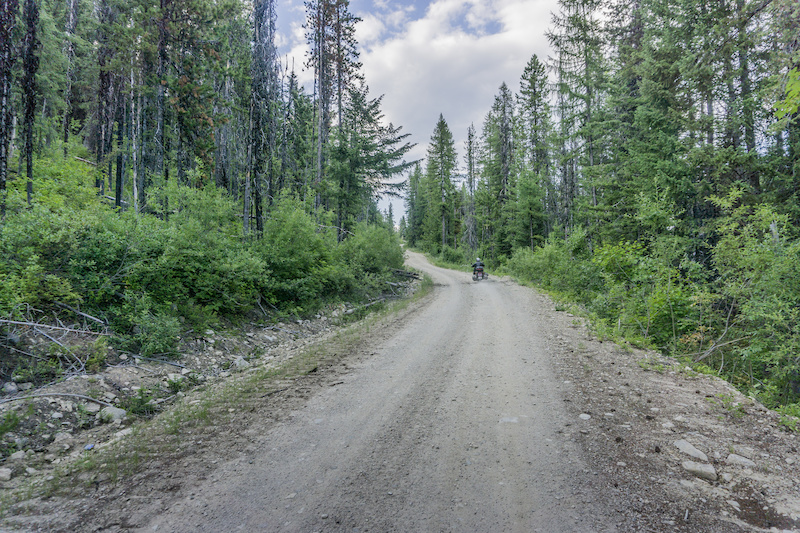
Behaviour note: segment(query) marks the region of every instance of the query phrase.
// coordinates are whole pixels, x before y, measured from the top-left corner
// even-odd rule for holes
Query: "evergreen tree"
[[[420,163],[416,163],[409,177],[408,182],[406,197],[407,227],[405,237],[410,246],[416,246],[422,242],[423,234],[423,223],[427,209],[422,170]]]
[[[593,166],[600,164],[602,129],[594,118],[603,96],[602,88],[605,69],[602,48],[602,29],[598,12],[602,4],[600,0],[559,0],[560,13],[553,15],[554,28],[546,34],[556,53],[553,66],[557,77],[558,97],[556,110],[559,121],[558,134],[562,208],[561,222],[568,228],[573,225],[577,199],[582,191],[588,193],[590,206],[597,206],[597,190]]]
[[[511,234],[513,210],[511,203],[511,192],[515,185],[512,174],[513,160],[515,147],[513,134],[514,114],[514,104],[512,94],[504,82],[484,122],[481,152],[481,172],[486,184],[488,193],[488,231],[492,241],[493,254],[504,256],[510,255],[513,238]]]
[[[516,137],[514,165],[514,173],[519,183],[516,191],[517,213],[519,224],[517,241],[531,247],[552,231],[552,224],[557,214],[555,186],[551,178],[551,162],[549,142],[552,134],[551,111],[549,100],[549,86],[545,66],[534,54],[527,64],[520,80],[520,92],[517,96]]]
[[[442,249],[450,243],[454,244],[455,230],[455,189],[454,180],[457,169],[457,157],[452,134],[442,114],[440,114],[427,150],[425,177],[426,208],[423,229],[424,240],[433,246],[440,245]]]
[[[462,211],[463,225],[462,241],[474,252],[478,246],[477,223],[476,216],[475,195],[478,178],[477,160],[478,156],[478,143],[476,136],[474,125],[472,123],[468,129],[465,145],[466,182],[463,191]]]

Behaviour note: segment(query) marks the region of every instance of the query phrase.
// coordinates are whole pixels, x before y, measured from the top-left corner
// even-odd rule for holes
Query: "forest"
[[[309,316],[328,305],[374,301],[390,288],[404,262],[399,238],[391,222],[376,206],[380,194],[401,194],[398,178],[409,166],[403,156],[413,147],[403,132],[383,119],[380,97],[370,96],[361,68],[354,28],[359,19],[350,13],[348,0],[315,0],[305,3],[310,53],[303,67],[315,74],[312,94],[298,84],[295,66],[282,63],[276,51],[276,1],[134,0],[1,0],[0,5],[0,379],[40,383],[103,366],[107,337],[116,349],[150,357],[175,357],[180,337],[200,335],[209,327],[255,320],[283,320]],[[57,340],[43,324],[68,332],[109,332],[86,351]]]
[[[488,266],[544,288],[582,306],[601,336],[665,351],[699,372],[720,375],[769,406],[797,416],[800,412],[800,130],[797,116],[800,99],[800,4],[795,0],[561,0],[547,35],[553,52],[550,58],[532,57],[520,75],[518,94],[502,83],[479,129],[470,126],[462,151],[456,147],[446,118],[438,116],[424,163],[412,168],[401,231],[408,242],[453,265],[469,265],[478,255]]]
[[[308,54],[304,66],[283,64],[277,54],[275,0],[62,0],[0,0],[0,331],[3,378],[26,373],[41,381],[55,377],[65,361],[80,371],[96,361],[56,347],[47,355],[27,353],[17,342],[22,326],[46,320],[111,331],[117,348],[144,354],[174,354],[179,336],[252,314],[299,317],[333,301],[366,300],[380,293],[402,260],[399,236],[376,205],[379,194],[405,194],[407,209],[399,232],[408,243],[455,265],[470,264],[478,254],[488,265],[582,305],[602,336],[672,353],[697,371],[720,375],[769,406],[800,415],[800,123],[800,5],[794,0],[561,0],[547,36],[553,53],[547,59],[533,56],[520,74],[518,94],[502,82],[482,124],[470,127],[464,147],[456,147],[445,116],[438,116],[424,162],[405,161],[412,146],[400,127],[385,122],[381,97],[371,95],[361,67],[349,0],[305,1]],[[314,71],[313,89],[301,87],[295,67]]]

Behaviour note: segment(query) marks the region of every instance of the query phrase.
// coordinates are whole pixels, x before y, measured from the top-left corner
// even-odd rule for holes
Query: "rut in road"
[[[576,445],[562,434],[566,416],[548,349],[545,300],[533,291],[495,278],[475,284],[468,274],[431,267],[421,255],[409,253],[409,265],[431,274],[436,285],[431,301],[390,338],[373,346],[374,355],[345,377],[341,385],[319,392],[307,405],[260,437],[260,452],[249,461],[238,459],[221,466],[204,485],[139,530],[144,531],[481,531],[557,532],[615,531],[590,468],[584,462]]]

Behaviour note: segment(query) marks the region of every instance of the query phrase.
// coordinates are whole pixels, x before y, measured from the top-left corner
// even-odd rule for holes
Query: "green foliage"
[[[140,353],[145,356],[160,355],[175,355],[181,329],[178,318],[159,306],[147,295],[137,295],[127,292],[125,300],[121,306],[115,309],[118,313],[117,319],[114,323],[120,334],[116,339],[118,346],[125,350]]]
[[[512,275],[545,288],[571,297],[582,303],[590,302],[602,288],[603,284],[600,270],[591,260],[586,243],[586,233],[577,231],[566,240],[551,238],[547,243],[533,251],[529,248],[520,248],[515,251],[507,266]]]
[[[446,246],[441,249],[439,256],[440,260],[447,264],[454,265],[463,265],[470,262],[467,255],[471,252],[465,248],[454,249],[452,246]]]
[[[790,239],[792,232],[786,216],[777,214],[771,206],[763,205],[751,206],[741,202],[743,190],[734,188],[728,196],[715,198],[714,202],[725,212],[718,225],[720,238],[714,249],[714,264],[719,275],[715,283],[721,298],[715,327],[724,333],[723,340],[729,341],[713,354],[716,359],[728,358],[730,366],[724,368],[724,372],[730,376],[738,369],[746,368],[748,379],[740,384],[753,390],[770,406],[793,403],[800,397],[800,271],[800,241]]]
[[[60,377],[63,371],[56,356],[51,358],[40,360],[23,359],[21,363],[14,369],[13,374],[14,380],[18,382],[29,382],[37,384],[46,383]]]
[[[788,430],[794,432],[800,431],[800,426],[798,426],[798,422],[800,422],[800,403],[793,403],[791,404],[782,406],[777,409],[781,415],[780,424]]]
[[[201,331],[223,318],[236,319],[253,310],[263,298],[279,311],[308,312],[329,299],[370,296],[386,287],[381,278],[388,269],[401,267],[403,259],[398,237],[385,227],[360,223],[353,236],[340,245],[334,232],[317,223],[299,200],[288,196],[276,199],[260,240],[243,240],[238,207],[224,191],[211,186],[201,190],[171,183],[162,188],[152,188],[150,199],[155,208],[155,215],[116,211],[95,203],[88,205],[63,198],[69,188],[54,191],[42,185],[41,198],[50,198],[50,207],[40,204],[11,213],[0,227],[0,272],[5,280],[0,286],[0,314],[18,315],[31,309],[60,309],[59,304],[69,304],[109,322],[115,334],[113,340],[118,348],[146,355],[174,355],[183,329]],[[38,381],[56,376],[56,358],[18,369]],[[85,357],[89,371],[103,367],[108,348],[100,340]],[[63,177],[80,191],[78,175]]]
[[[90,346],[85,365],[87,371],[91,373],[95,373],[99,371],[104,367],[108,353],[109,347],[108,338],[104,336],[100,336]]]
[[[266,265],[265,274],[262,281],[265,295],[273,305],[279,303],[300,310],[310,307],[313,303],[321,301],[325,293],[336,293],[347,286],[347,272],[338,265],[333,263],[333,251],[336,245],[336,236],[329,230],[318,230],[316,222],[307,214],[303,205],[299,200],[291,197],[283,197],[274,205],[270,218],[265,224],[263,238],[253,246]]]
[[[4,434],[14,431],[18,427],[20,423],[20,419],[16,412],[12,410],[7,411],[0,421],[0,441],[6,435]]]
[[[775,105],[775,113],[777,118],[781,119],[789,115],[796,114],[800,105],[800,68],[794,68],[789,73],[786,79],[785,88],[785,98],[778,101]]]
[[[361,271],[376,274],[392,269],[402,269],[404,259],[398,236],[392,231],[383,227],[367,224],[362,222],[356,226],[354,234],[342,243],[339,252],[348,262],[351,267],[357,271]]]
[[[155,392],[145,388],[141,388],[136,395],[127,398],[120,403],[120,407],[124,409],[131,414],[146,417],[154,415],[157,411],[157,407],[155,403],[157,396]]]
[[[589,308],[601,318],[616,323],[618,329],[629,328],[625,336],[642,339],[644,344],[651,343],[668,349],[689,325],[685,322],[690,314],[692,290],[683,280],[678,270],[656,256],[646,254],[642,243],[606,244],[596,251],[593,260],[600,268],[605,280],[605,290],[595,298]]]

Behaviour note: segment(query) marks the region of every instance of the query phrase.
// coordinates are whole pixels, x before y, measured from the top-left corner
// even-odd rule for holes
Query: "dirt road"
[[[409,254],[409,265],[429,273],[437,286],[430,303],[419,310],[405,325],[372,350],[375,354],[342,379],[342,384],[320,391],[301,409],[258,439],[258,453],[223,464],[187,496],[136,530],[141,531],[474,531],[564,532],[614,531],[592,473],[574,442],[562,432],[565,420],[559,382],[554,375],[549,351],[544,298],[527,289],[496,278],[476,283],[466,274],[431,267],[419,254]]]
[[[188,343],[183,362],[204,377],[203,384],[151,420],[92,425],[10,463],[0,489],[16,488],[16,504],[0,497],[0,531],[57,533],[390,531],[459,532],[653,532],[712,533],[800,531],[800,433],[789,429],[794,422],[748,398],[717,377],[700,374],[671,357],[598,338],[581,318],[561,310],[547,297],[503,279],[473,282],[468,274],[433,268],[419,255],[409,254],[409,264],[432,275],[436,290],[387,316],[339,330],[336,319],[343,310],[309,320],[214,335]],[[121,387],[160,387],[170,376],[161,364],[111,365],[102,375],[58,382],[56,393],[98,394]],[[44,401],[32,406],[45,428],[71,412],[58,401]],[[214,374],[214,365],[245,358],[250,361],[237,371]]]

